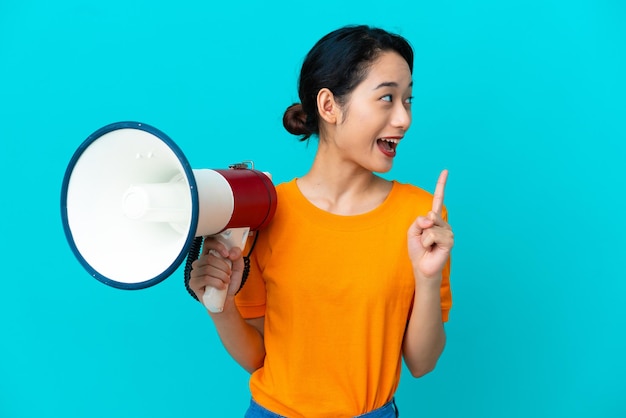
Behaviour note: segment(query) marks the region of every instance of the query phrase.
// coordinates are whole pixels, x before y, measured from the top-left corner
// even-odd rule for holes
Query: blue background
[[[78,145],[97,128],[121,120],[137,120],[163,129],[182,149],[194,168],[224,168],[232,162],[250,159],[280,182],[305,173],[315,150],[314,142],[308,148],[282,130],[282,110],[297,99],[296,80],[302,58],[315,41],[330,30],[352,22],[378,25],[407,36],[416,49],[414,122],[389,176],[433,190],[440,168],[451,170],[446,198],[457,240],[453,266],[454,307],[447,328],[449,343],[434,373],[417,380],[404,373],[397,396],[403,417],[626,417],[626,316],[624,312],[626,237],[624,192],[626,151],[626,3],[617,0],[409,1],[228,2],[112,0],[105,2],[3,0],[0,4],[0,164],[2,183],[2,270],[0,284],[0,417],[114,417],[241,416],[248,402],[247,375],[226,355],[204,310],[184,292],[182,270],[156,287],[138,291],[112,289],[89,277],[74,258],[65,239],[60,218],[60,188],[66,166]]]

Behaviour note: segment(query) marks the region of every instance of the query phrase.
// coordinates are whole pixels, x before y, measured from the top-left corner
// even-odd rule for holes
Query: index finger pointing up
[[[432,211],[440,215],[442,214],[444,195],[444,191],[447,179],[448,174],[448,170],[443,169],[440,175],[434,192],[432,206]]]

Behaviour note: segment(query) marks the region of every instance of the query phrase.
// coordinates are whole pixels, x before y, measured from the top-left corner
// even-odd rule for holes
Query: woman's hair
[[[382,29],[359,24],[359,26],[345,26],[326,35],[317,42],[305,57],[301,70],[298,86],[298,92],[301,103],[295,103],[288,107],[283,116],[283,124],[289,133],[302,136],[300,141],[305,141],[313,134],[319,135],[319,121],[317,105],[317,95],[321,89],[328,88],[340,105],[345,104],[350,94],[357,85],[366,78],[370,65],[384,52],[395,51],[405,59],[412,74],[413,66],[413,50],[407,40],[398,35],[390,33]]]

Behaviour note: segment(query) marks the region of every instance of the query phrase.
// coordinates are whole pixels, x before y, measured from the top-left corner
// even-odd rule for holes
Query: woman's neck
[[[332,161],[316,156],[312,166],[308,173],[297,180],[297,184],[302,194],[314,205],[323,210],[340,215],[357,215],[373,210],[383,202],[391,190],[392,183],[361,167],[343,162]]]

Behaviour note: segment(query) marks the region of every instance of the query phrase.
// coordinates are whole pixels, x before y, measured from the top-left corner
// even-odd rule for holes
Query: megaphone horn
[[[249,231],[263,228],[273,217],[276,207],[276,192],[269,175],[256,170],[247,163],[237,164],[227,169],[192,169],[181,150],[166,134],[147,124],[136,122],[117,122],[98,129],[81,144],[74,154],[68,166],[63,180],[61,198],[61,213],[65,235],[75,256],[92,276],[107,285],[122,289],[141,289],[155,285],[171,275],[184,260],[195,237],[216,236],[229,247],[238,246],[243,249]],[[226,293],[207,288],[204,299],[206,307],[215,312],[221,311]]]

